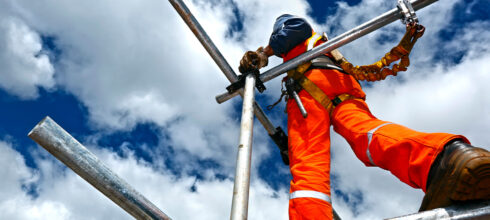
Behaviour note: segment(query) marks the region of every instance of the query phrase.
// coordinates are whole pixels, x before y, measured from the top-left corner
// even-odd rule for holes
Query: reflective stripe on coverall
[[[330,198],[330,125],[334,125],[334,130],[345,138],[359,159],[368,166],[378,166],[391,172],[402,181],[413,187],[426,191],[426,180],[432,163],[445,144],[454,139],[460,138],[467,142],[469,141],[462,136],[443,133],[424,133],[415,131],[402,126],[378,119],[372,115],[364,101],[365,95],[360,86],[353,77],[335,70],[321,69],[313,69],[304,74],[332,99],[341,94],[347,93],[359,98],[342,102],[333,110],[331,119],[325,108],[317,102],[304,90],[298,93],[308,113],[308,117],[304,119],[293,99],[287,102],[290,169],[293,177],[290,188],[289,213],[290,219],[332,219],[332,208]],[[307,39],[283,56],[285,62],[305,52],[308,41]]]

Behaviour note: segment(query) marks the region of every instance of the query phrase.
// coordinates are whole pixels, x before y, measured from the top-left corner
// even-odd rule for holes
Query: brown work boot
[[[419,211],[423,211],[452,205],[455,201],[482,200],[490,199],[490,151],[472,146],[459,140],[455,140],[446,145],[443,151],[439,154],[431,167],[427,183],[428,187]]]

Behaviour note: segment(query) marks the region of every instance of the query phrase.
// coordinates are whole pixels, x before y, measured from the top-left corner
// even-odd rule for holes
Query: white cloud
[[[38,87],[42,87],[46,89],[51,89],[54,85],[53,74],[54,76],[54,69],[48,56],[42,50],[42,45],[39,34],[26,25],[21,19],[5,15],[0,17],[0,66],[2,67],[0,73],[0,87],[10,93],[24,99],[30,99],[37,98],[38,94]]]
[[[168,2],[153,1],[142,4],[138,1],[116,2],[87,1],[83,3],[48,1],[41,2],[19,1],[10,3],[20,16],[31,26],[49,36],[53,36],[57,45],[62,51],[59,57],[56,79],[58,86],[75,95],[88,110],[90,123],[94,127],[104,131],[131,130],[137,123],[153,123],[173,132],[170,140],[176,144],[177,148],[186,150],[200,158],[210,158],[214,159],[229,158],[234,154],[228,144],[238,139],[238,133],[235,120],[230,116],[233,111],[231,102],[223,105],[216,104],[214,98],[227,84],[219,70]],[[213,7],[208,3],[203,2],[191,7],[196,10],[207,31],[224,53],[233,45],[225,36],[227,24],[221,21],[230,19],[229,5],[223,3]],[[190,133],[198,135],[195,139],[203,141],[189,144]],[[182,126],[190,128],[184,130]]]
[[[226,115],[227,106],[214,105],[213,97],[219,90],[216,84],[226,85],[215,65],[209,61],[204,51],[167,2],[154,1],[144,5],[133,1],[122,3],[93,1],[77,5],[67,2],[47,1],[36,3],[26,1],[16,3],[26,11],[25,19],[40,31],[56,38],[56,42],[61,49],[58,83],[68,91],[74,93],[88,108],[92,123],[102,128],[129,129],[138,122],[153,121],[162,126],[169,120],[179,116],[190,117],[207,121],[220,120],[213,115]],[[209,33],[223,33],[221,29]]]
[[[2,177],[2,181],[0,181],[0,196],[2,199],[0,202],[0,218],[5,219],[68,219],[71,215],[64,205],[58,201],[48,200],[33,200],[31,195],[28,195],[23,187],[37,182],[39,178],[39,173],[36,171],[26,167],[24,157],[13,149],[11,143],[0,141],[0,164],[2,167],[0,174]]]
[[[172,144],[180,150],[185,150],[201,159],[213,159],[232,167],[235,154],[232,147],[238,138],[238,130],[237,121],[232,117],[234,110],[231,102],[221,105],[215,103],[214,96],[223,91],[228,83],[202,47],[168,2],[153,1],[142,4],[132,1],[122,3],[90,1],[82,4],[47,0],[43,2],[17,1],[9,3],[18,16],[25,20],[28,24],[46,35],[54,37],[54,41],[61,50],[58,61],[56,83],[62,88],[75,95],[88,110],[90,123],[94,127],[105,131],[130,130],[138,123],[155,123],[171,133],[168,145]],[[212,2],[196,1],[189,4],[190,8],[233,67],[237,68],[239,59],[244,49],[236,46],[243,44],[234,37],[226,37],[229,26],[233,19],[232,6],[230,2]],[[262,45],[267,43],[267,36],[276,15],[268,15],[250,19],[246,16],[244,27],[248,30],[259,31],[264,34],[246,34],[247,44]],[[237,3],[241,10],[243,4],[258,5],[261,10],[279,7],[285,10],[289,7],[279,2],[266,3],[262,1],[244,2]],[[307,8],[303,1],[291,1],[299,14]],[[243,14],[255,16],[254,8],[243,8]],[[275,93],[280,85],[276,84],[269,87],[268,92]],[[264,133],[257,133],[256,137],[263,140]],[[262,155],[266,155],[269,150],[264,150]],[[260,150],[256,155],[261,155]]]

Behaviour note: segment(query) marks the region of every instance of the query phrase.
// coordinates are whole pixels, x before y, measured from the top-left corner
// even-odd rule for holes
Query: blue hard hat
[[[292,49],[297,45],[307,39],[311,36],[313,30],[309,23],[303,18],[293,15],[287,14],[283,14],[277,18],[274,24],[272,33],[269,42],[269,44],[274,51],[275,55],[280,56],[286,53]]]

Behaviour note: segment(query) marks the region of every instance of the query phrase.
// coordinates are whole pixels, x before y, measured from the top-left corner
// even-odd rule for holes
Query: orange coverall
[[[358,158],[367,166],[377,166],[390,171],[403,182],[413,187],[422,189],[425,193],[428,173],[433,162],[438,154],[449,141],[459,138],[469,143],[464,136],[442,133],[424,133],[415,131],[400,125],[378,119],[372,115],[365,101],[365,94],[356,80],[351,76],[336,70],[328,69],[312,69],[304,74],[332,99],[339,95],[347,93],[358,98],[341,102],[334,110],[330,116],[326,109],[304,90],[300,91],[299,95],[308,113],[308,117],[304,119],[293,99],[289,99],[287,104],[289,145],[288,149],[291,173],[293,178],[290,185],[289,215],[291,219],[332,219],[332,209],[330,197],[330,125],[333,125],[334,130],[346,139]],[[285,62],[305,52],[308,44],[308,39],[282,56]],[[324,43],[320,41],[316,44]]]

